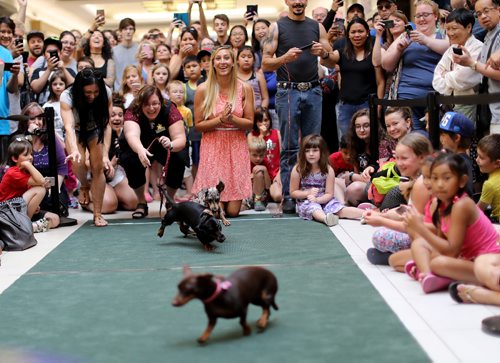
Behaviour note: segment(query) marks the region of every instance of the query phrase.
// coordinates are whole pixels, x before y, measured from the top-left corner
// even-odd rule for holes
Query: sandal
[[[108,226],[108,222],[100,215],[95,215],[94,218],[94,225],[97,227],[104,227]]]
[[[407,275],[408,275],[413,279],[417,281],[419,280],[420,271],[419,270],[414,260],[410,260],[405,264],[404,269]]]
[[[465,294],[466,300],[463,299],[460,295],[458,290],[458,286],[461,285],[467,286],[466,284],[462,282],[457,281],[452,283],[449,286],[449,292],[452,299],[458,303],[477,303],[471,295],[472,292],[478,288],[480,287],[478,286],[470,287],[465,289]]]
[[[137,206],[136,210],[132,213],[132,218],[135,219],[141,219],[146,217],[147,215],[148,217],[148,207],[147,203],[139,203]]]
[[[84,187],[80,187],[78,202],[82,207],[82,208],[89,205],[90,201],[90,197],[89,192],[90,188],[88,186]]]

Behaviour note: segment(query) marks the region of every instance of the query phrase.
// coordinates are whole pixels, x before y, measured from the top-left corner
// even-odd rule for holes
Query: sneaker
[[[448,289],[448,286],[454,281],[448,278],[435,275],[432,273],[428,273],[423,279],[421,283],[424,293],[429,293]]]
[[[73,209],[78,209],[79,207],[78,198],[74,196],[70,196],[69,201],[69,207]]]
[[[262,201],[255,201],[254,206],[254,210],[259,212],[267,210],[266,209],[266,207]]]
[[[372,264],[377,265],[389,265],[389,256],[393,253],[389,252],[383,252],[375,248],[369,248],[367,251],[367,258]]]
[[[331,227],[337,225],[339,222],[339,217],[336,215],[332,213],[327,213],[325,217],[325,224],[329,227]]]
[[[295,214],[296,212],[296,204],[294,200],[290,198],[285,198],[283,202],[282,209],[284,214]]]
[[[36,233],[46,232],[49,230],[49,226],[48,222],[46,218],[41,218],[41,219],[33,223],[33,232]]]

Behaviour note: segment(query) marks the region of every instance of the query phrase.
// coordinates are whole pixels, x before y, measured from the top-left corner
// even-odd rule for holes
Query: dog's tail
[[[274,297],[273,297],[270,305],[276,310],[280,310],[279,309],[276,303],[275,302]]]

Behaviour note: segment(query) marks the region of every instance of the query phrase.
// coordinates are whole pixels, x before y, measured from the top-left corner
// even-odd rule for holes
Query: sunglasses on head
[[[82,69],[80,73],[81,73],[83,79],[92,79],[101,80],[102,78],[102,74],[100,71],[92,69],[93,68],[86,68]]]

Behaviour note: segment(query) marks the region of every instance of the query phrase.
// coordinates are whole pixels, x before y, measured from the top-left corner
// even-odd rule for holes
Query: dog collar
[[[216,289],[212,295],[208,298],[203,301],[204,303],[208,303],[212,301],[223,291],[225,291],[229,289],[232,285],[232,284],[229,280],[221,281],[218,279],[215,280],[216,284]]]

